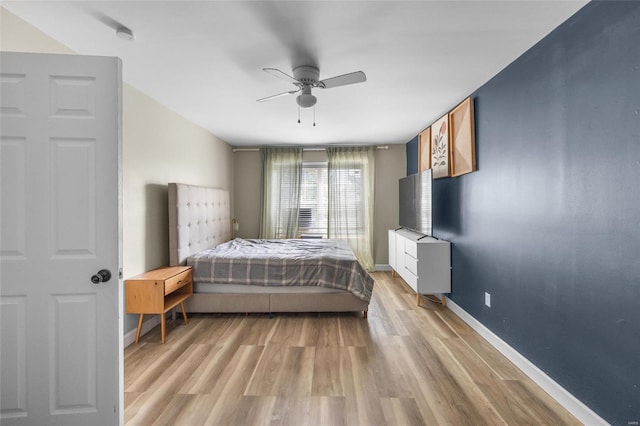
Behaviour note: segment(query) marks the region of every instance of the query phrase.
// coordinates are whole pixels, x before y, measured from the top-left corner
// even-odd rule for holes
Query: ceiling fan
[[[298,105],[302,108],[309,108],[315,105],[317,101],[316,97],[312,95],[311,90],[315,88],[327,89],[335,87],[364,82],[366,81],[366,76],[364,72],[360,71],[350,73],[329,78],[323,80],[319,80],[319,69],[313,66],[306,65],[297,67],[293,70],[293,77],[276,68],[263,68],[264,71],[276,77],[280,78],[293,84],[297,89],[262,98],[256,101],[262,102],[289,95],[299,94],[296,99]]]

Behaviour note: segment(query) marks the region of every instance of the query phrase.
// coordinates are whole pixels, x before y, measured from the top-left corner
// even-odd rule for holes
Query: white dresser
[[[444,293],[451,293],[451,274],[450,245],[448,241],[440,240],[406,229],[402,228],[397,230],[389,230],[389,264],[398,275],[403,278],[416,293],[418,305],[420,301],[420,294],[439,294],[443,305],[445,304]]]

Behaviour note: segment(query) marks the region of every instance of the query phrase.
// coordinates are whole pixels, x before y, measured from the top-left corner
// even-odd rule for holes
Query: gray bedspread
[[[370,302],[373,286],[373,280],[356,259],[347,242],[342,240],[324,239],[311,240],[299,239],[266,240],[262,239],[235,239],[210,249],[204,250],[187,258],[187,265],[193,266],[193,278],[195,282],[214,283],[245,284],[269,286],[317,286],[345,290],[350,292],[360,299]]]

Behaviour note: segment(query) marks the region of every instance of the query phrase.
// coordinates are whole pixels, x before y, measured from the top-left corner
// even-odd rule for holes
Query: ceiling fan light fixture
[[[309,108],[315,105],[317,101],[317,98],[313,95],[309,93],[304,93],[300,95],[296,98],[298,105],[302,108]]]
[[[303,65],[293,69],[293,77],[275,68],[263,68],[264,71],[274,76],[292,83],[299,90],[290,91],[258,99],[259,102],[270,100],[286,95],[291,95],[301,93],[295,98],[299,108],[310,108],[315,106],[317,102],[317,98],[311,94],[312,88],[325,89],[359,83],[366,81],[366,75],[361,71],[354,72],[337,76],[322,80],[319,80],[319,69],[314,66]]]

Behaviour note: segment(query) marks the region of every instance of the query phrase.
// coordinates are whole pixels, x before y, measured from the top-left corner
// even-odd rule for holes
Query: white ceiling
[[[405,143],[496,74],[582,7],[587,1],[475,1],[256,1],[77,1],[63,2],[3,1],[2,6],[80,54],[117,56],[123,59],[123,80],[234,146],[276,145],[381,144]],[[301,110],[302,124],[297,123],[298,108],[293,95],[259,104],[256,99],[294,89],[293,85],[261,71],[265,67],[278,68],[289,74],[298,65],[316,65],[321,79],[360,70],[368,75],[365,83],[323,90],[315,88],[317,126],[313,128],[313,109]],[[135,41],[128,42],[116,37],[114,29],[122,24],[135,32]]]

